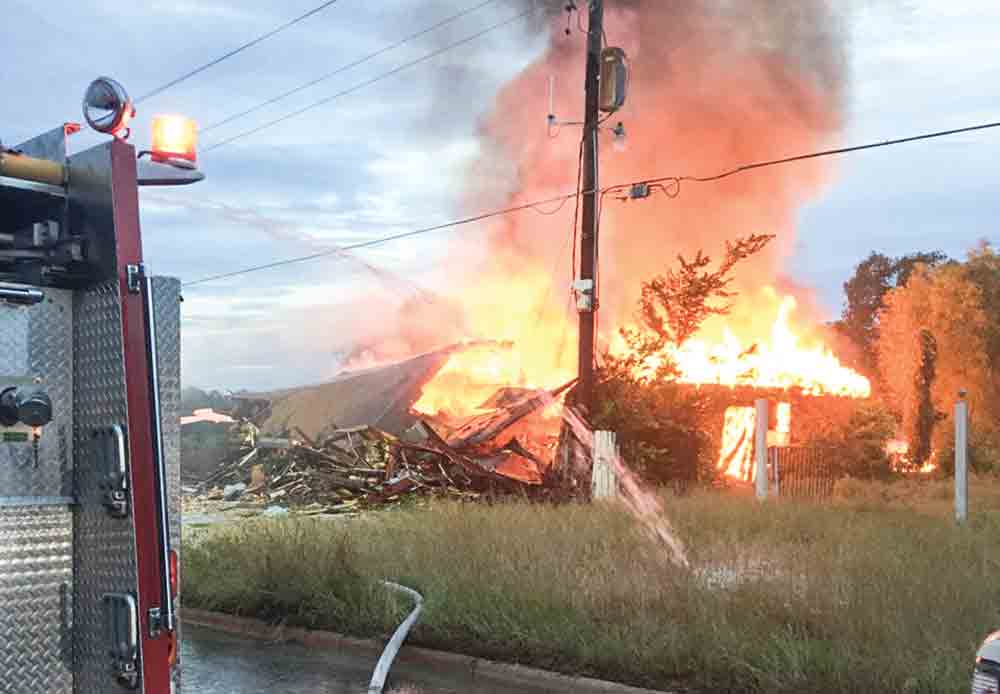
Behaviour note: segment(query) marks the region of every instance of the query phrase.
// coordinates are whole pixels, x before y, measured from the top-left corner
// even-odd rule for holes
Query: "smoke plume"
[[[832,146],[841,132],[845,87],[845,21],[832,3],[815,0],[779,4],[770,0],[620,0],[606,3],[605,41],[626,51],[630,66],[629,103],[605,125],[622,122],[629,136],[626,152],[612,152],[610,132],[601,133],[600,186],[664,176],[711,175],[738,165]],[[790,291],[784,266],[794,247],[797,210],[820,193],[830,172],[827,163],[812,161],[758,170],[711,183],[684,183],[675,199],[657,191],[650,199],[624,202],[606,195],[600,210],[600,331],[606,344],[617,328],[630,322],[642,281],[664,270],[680,254],[720,254],[727,239],[752,233],[777,233],[777,242],[742,267],[735,287],[742,295],[727,323],[766,333],[775,315],[763,316],[754,303],[766,286]],[[396,328],[401,335],[441,336],[441,343],[463,331],[466,337],[515,341],[524,355],[521,378],[525,383],[552,382],[570,374],[575,367],[574,313],[568,302],[572,271],[571,239],[574,214],[572,201],[559,210],[526,211],[494,220],[484,243],[482,234],[457,236],[451,249],[450,297],[462,307],[462,318],[400,315]],[[555,79],[554,112],[561,121],[582,120],[587,2],[579,1],[581,16],[565,15],[563,2],[544,4],[548,45],[541,56],[498,93],[493,110],[481,123],[481,155],[469,173],[464,205],[468,212],[515,205],[575,190],[581,130],[572,124],[546,130],[550,77]],[[811,298],[807,290],[791,289],[808,308]],[[508,0],[511,7],[531,7],[533,0]],[[721,332],[722,324],[708,324],[705,332]]]

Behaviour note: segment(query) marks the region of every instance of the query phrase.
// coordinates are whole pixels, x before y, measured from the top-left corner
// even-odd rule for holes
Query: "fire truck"
[[[0,691],[99,694],[126,690],[162,694],[178,689],[178,626],[180,315],[180,283],[176,279],[152,276],[143,262],[137,187],[145,185],[184,185],[204,178],[196,168],[194,123],[179,117],[154,118],[152,150],[139,153],[127,140],[135,110],[125,90],[111,78],[100,78],[89,85],[84,100],[84,120],[108,140],[71,155],[66,142],[81,126],[68,122],[21,144],[0,143]]]

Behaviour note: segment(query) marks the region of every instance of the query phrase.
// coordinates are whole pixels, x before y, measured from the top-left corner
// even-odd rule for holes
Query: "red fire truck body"
[[[144,269],[139,219],[138,185],[167,183],[173,174],[137,157],[133,146],[117,138],[67,157],[66,138],[77,126],[66,126],[14,147],[0,147],[0,692],[103,694],[127,690],[166,694],[178,688],[177,557],[179,542],[180,283],[174,279],[148,277]]]

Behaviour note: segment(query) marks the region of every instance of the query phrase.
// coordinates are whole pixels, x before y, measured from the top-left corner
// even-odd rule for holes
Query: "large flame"
[[[424,388],[413,410],[426,415],[472,416],[490,408],[484,406],[501,388],[554,389],[571,380],[575,374],[575,327],[571,324],[565,311],[552,300],[550,283],[552,279],[535,268],[525,267],[515,276],[505,278],[500,284],[488,277],[464,290],[462,300],[467,309],[467,327],[475,337],[489,342],[473,342],[466,348],[456,350],[436,376]]]
[[[671,347],[666,356],[677,364],[680,382],[780,389],[798,388],[808,395],[834,395],[861,398],[870,396],[869,379],[842,365],[829,348],[807,327],[793,324],[796,299],[767,287],[742,301],[744,311],[752,310],[757,319],[746,322],[720,318],[679,348]],[[553,361],[551,346],[557,338],[562,344],[575,330],[564,313],[545,323],[519,324],[508,316],[500,316],[497,334],[514,338],[510,343],[476,344],[455,353],[436,377],[425,388],[414,408],[420,413],[468,416],[481,412],[485,402],[501,388],[512,386],[530,389],[559,387],[573,376],[573,365],[565,358],[573,352],[563,348],[561,360]],[[788,433],[789,410],[779,408],[780,433]],[[612,352],[620,353],[628,348],[619,338],[611,342]],[[506,295],[517,296],[521,284],[513,281]],[[651,371],[659,364],[656,355],[646,362],[645,369]],[[490,312],[485,320],[498,315]]]
[[[795,297],[782,296],[767,286],[759,295],[757,311],[762,314],[777,312],[768,334],[760,335],[738,324],[723,322],[721,339],[714,341],[699,337],[689,340],[680,348],[671,350],[670,356],[678,365],[681,381],[698,384],[749,385],[762,388],[800,388],[808,395],[835,395],[862,398],[869,396],[871,388],[867,378],[842,365],[829,348],[816,338],[809,340],[808,329],[792,324],[792,314],[796,307]]]
[[[869,397],[871,389],[868,379],[842,364],[811,327],[793,324],[792,316],[797,304],[793,296],[780,294],[770,286],[760,291],[740,298],[735,319],[724,316],[714,318],[694,337],[679,347],[671,346],[662,354],[649,356],[640,368],[640,375],[651,374],[666,360],[674,362],[679,373],[678,380],[686,383],[785,389],[798,388],[808,395],[834,395],[859,398]],[[613,343],[616,352],[628,348],[618,336]]]

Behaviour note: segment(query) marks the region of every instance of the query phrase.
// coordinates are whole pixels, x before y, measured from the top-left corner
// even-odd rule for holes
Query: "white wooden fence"
[[[591,483],[591,495],[593,500],[615,498],[618,492],[618,480],[616,462],[619,455],[615,433],[608,431],[594,431],[593,463]]]

